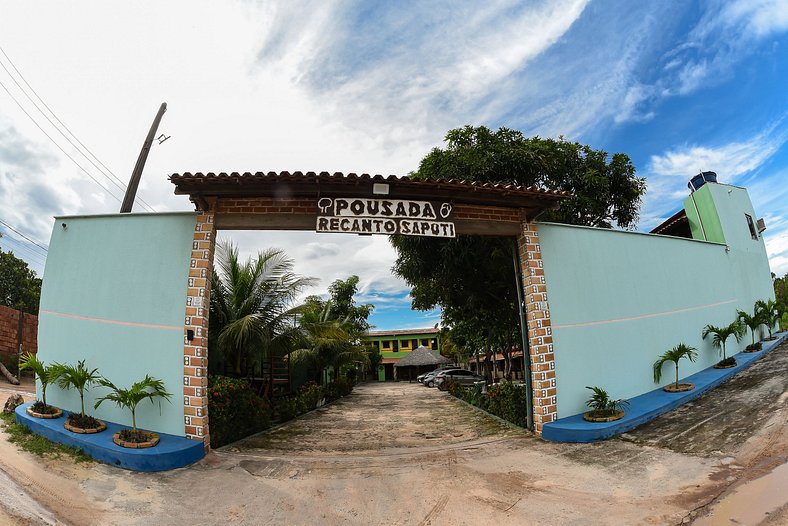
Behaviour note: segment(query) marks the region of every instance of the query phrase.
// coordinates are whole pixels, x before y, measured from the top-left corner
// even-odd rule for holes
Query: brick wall
[[[492,221],[509,222],[519,223],[520,219],[520,209],[510,208],[456,204],[453,210],[453,218],[458,220],[471,219]]]
[[[251,213],[260,214],[282,213],[307,214],[317,214],[317,200],[312,198],[302,199],[295,199],[263,197],[255,198],[220,198],[216,206],[216,212],[220,214],[231,214],[236,213],[247,214]]]
[[[0,354],[6,356],[15,355],[18,350],[18,331],[20,311],[15,310],[4,306],[0,306]],[[31,352],[35,354],[37,351],[37,342],[38,320],[37,316],[25,313],[24,315],[22,341],[22,353]]]
[[[203,440],[207,449],[210,443],[209,436],[207,384],[208,342],[208,320],[210,300],[211,269],[215,244],[214,211],[202,211],[197,217],[194,234],[188,282],[184,323],[184,370],[183,383],[185,436],[190,439]],[[193,332],[193,338],[189,339],[189,331]]]
[[[556,391],[556,377],[550,312],[537,225],[523,221],[518,242],[523,283],[530,351],[534,412],[534,428],[537,434],[541,434],[543,425],[557,419]]]
[[[255,198],[219,198],[216,210],[217,214],[285,214],[289,213],[298,214],[317,214],[317,200],[313,198],[284,198],[259,197]],[[453,210],[453,218],[461,220],[481,220],[520,223],[520,213],[518,209],[511,208],[457,204]]]

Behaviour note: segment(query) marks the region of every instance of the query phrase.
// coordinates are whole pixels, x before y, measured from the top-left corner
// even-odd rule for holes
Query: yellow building
[[[416,329],[385,331],[370,331],[362,338],[366,341],[373,342],[381,353],[383,359],[378,371],[378,380],[382,381],[394,379],[394,369],[393,364],[420,346],[440,352],[439,328],[428,328],[426,329]]]

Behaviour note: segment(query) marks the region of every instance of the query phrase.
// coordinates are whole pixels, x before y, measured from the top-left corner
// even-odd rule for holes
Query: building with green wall
[[[378,370],[378,380],[382,381],[394,379],[394,364],[406,355],[421,346],[440,352],[440,343],[439,328],[427,328],[425,329],[416,329],[385,331],[370,331],[362,338],[367,342],[374,344],[380,352],[383,359]]]

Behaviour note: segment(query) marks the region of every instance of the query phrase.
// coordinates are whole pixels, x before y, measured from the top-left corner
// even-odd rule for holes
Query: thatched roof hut
[[[452,363],[451,360],[423,346],[422,345],[394,364],[395,370],[395,377],[405,378],[401,373],[405,372],[401,368],[406,367],[408,371],[408,379],[411,379],[423,372],[428,372],[434,369],[439,365],[448,364]]]

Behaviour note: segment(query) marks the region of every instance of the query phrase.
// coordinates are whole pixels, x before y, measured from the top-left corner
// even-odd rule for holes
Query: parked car
[[[434,387],[435,385],[434,380],[436,375],[442,372],[458,369],[457,367],[447,367],[449,368],[443,367],[445,368],[440,368],[425,374],[420,381],[422,384],[428,387]]]
[[[463,385],[469,386],[481,381],[486,381],[483,376],[476,374],[471,371],[463,369],[453,369],[451,370],[439,372],[435,377],[433,381],[435,385],[441,390],[445,390],[441,387],[447,380],[452,379]]]

